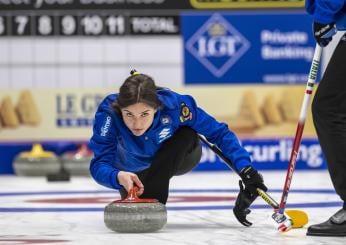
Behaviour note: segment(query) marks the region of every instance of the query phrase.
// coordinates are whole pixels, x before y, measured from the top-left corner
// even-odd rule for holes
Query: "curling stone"
[[[90,167],[90,162],[93,156],[93,154],[88,148],[86,144],[82,144],[76,152],[70,152],[63,154],[61,158],[62,164],[64,169],[72,175],[85,176],[90,176],[89,165]]]
[[[166,206],[155,199],[142,199],[138,198],[136,193],[138,189],[133,187],[125,199],[115,201],[109,204],[105,207],[104,214],[104,220],[105,224],[110,230],[122,233],[138,233],[153,232],[158,230],[162,228],[167,222],[167,213]]]
[[[57,156],[52,152],[44,151],[40,144],[34,144],[31,151],[27,152],[23,152],[18,155],[15,160],[13,164],[14,170],[17,176],[45,176],[50,173],[56,172],[60,170],[60,162]]]

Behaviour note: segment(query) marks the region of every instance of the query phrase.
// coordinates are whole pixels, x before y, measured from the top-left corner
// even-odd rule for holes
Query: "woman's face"
[[[142,103],[137,103],[121,109],[121,111],[124,123],[135,136],[140,136],[146,132],[146,131],[151,125],[153,121],[156,110],[152,107],[146,104]]]

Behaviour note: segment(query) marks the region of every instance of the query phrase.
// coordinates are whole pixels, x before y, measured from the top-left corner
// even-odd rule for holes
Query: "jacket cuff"
[[[120,190],[122,186],[119,183],[117,178],[119,171],[117,170],[115,170],[111,173],[110,178],[111,178],[110,181],[112,187],[119,190],[119,188]]]
[[[252,166],[253,167],[252,163],[247,160],[243,159],[241,160],[239,160],[236,165],[237,166],[235,166],[239,173],[244,167],[248,166]]]

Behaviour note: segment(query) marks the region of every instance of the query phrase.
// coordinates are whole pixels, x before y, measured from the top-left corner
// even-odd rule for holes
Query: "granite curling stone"
[[[77,151],[73,152],[68,152],[62,155],[61,159],[62,163],[64,169],[72,175],[81,176],[90,176],[89,165],[90,167],[90,161],[92,160],[93,154],[88,148],[86,144],[82,144],[78,149]]]
[[[18,155],[15,160],[13,164],[14,170],[17,176],[45,176],[50,173],[56,172],[60,170],[61,166],[59,158],[52,152],[44,151],[41,144],[34,144],[31,151],[27,152],[23,152]]]
[[[137,188],[132,188],[126,199],[115,201],[109,204],[105,207],[104,214],[104,220],[105,224],[110,230],[115,231],[121,233],[139,233],[154,232],[163,228],[167,221],[167,213],[166,206],[155,199],[141,199],[136,196]]]

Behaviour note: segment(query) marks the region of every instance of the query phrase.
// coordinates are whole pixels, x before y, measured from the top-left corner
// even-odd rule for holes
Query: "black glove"
[[[317,43],[322,47],[323,47],[327,46],[332,39],[332,37],[336,32],[335,23],[323,24],[316,22],[314,22],[313,25],[313,31],[314,37]]]
[[[262,190],[267,192],[267,187],[263,183],[263,177],[251,166],[247,166],[241,170],[239,174],[243,181],[239,180],[240,191],[237,198],[235,205],[233,209],[233,212],[238,221],[245,226],[250,226],[253,224],[247,220],[246,221],[246,216],[251,212],[249,208],[250,206],[258,196],[257,188],[263,189]],[[244,181],[245,189],[243,183]]]
[[[264,191],[266,191],[268,190],[266,186],[263,183],[263,179],[262,175],[257,172],[252,166],[246,166],[241,170],[239,174],[247,190],[248,189],[252,195],[258,195],[256,189],[259,188]]]
[[[247,220],[246,217],[251,211],[249,208],[250,206],[257,197],[259,195],[252,195],[249,191],[248,189],[244,188],[241,180],[239,180],[240,191],[237,197],[237,199],[235,205],[233,209],[233,212],[235,216],[240,223],[245,226],[250,226],[253,224]]]

